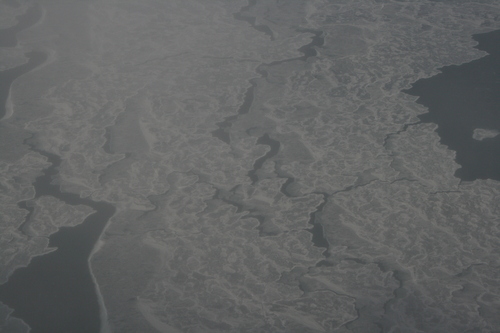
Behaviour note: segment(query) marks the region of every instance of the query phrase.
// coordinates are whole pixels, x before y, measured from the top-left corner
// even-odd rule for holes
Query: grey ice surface
[[[470,35],[500,29],[500,5],[498,1],[294,0],[168,0],[38,0],[43,10],[42,22],[18,34],[18,46],[0,51],[0,71],[23,64],[26,51],[41,50],[48,55],[47,63],[17,79],[11,87],[7,114],[0,124],[5,137],[0,146],[0,283],[17,267],[27,265],[31,257],[47,251],[47,237],[69,221],[79,224],[91,211],[88,207],[72,206],[48,196],[34,200],[29,233],[18,229],[29,213],[16,204],[34,197],[32,183],[48,164],[45,158],[22,143],[24,139],[35,136],[37,148],[61,156],[63,161],[56,181],[63,190],[114,204],[117,209],[90,258],[106,322],[102,332],[186,333],[231,332],[500,332],[500,183],[486,179],[463,184],[455,176],[454,152],[442,145],[433,125],[419,124],[417,116],[427,111],[410,96],[400,92],[419,79],[437,74],[440,67],[472,61],[486,55],[475,48]],[[17,8],[0,1],[0,28],[8,27],[33,1],[18,0]],[[306,58],[301,51],[318,34],[325,42],[315,47],[316,53]],[[312,223],[321,224],[323,245],[311,236]],[[23,327],[16,318],[0,319],[2,327]],[[491,138],[494,133],[477,129],[474,139]]]
[[[486,129],[481,129],[477,128],[479,129],[475,129],[473,133],[473,137],[476,141],[477,140],[481,141],[485,139],[489,139],[494,138],[500,134],[500,133],[498,130]]]

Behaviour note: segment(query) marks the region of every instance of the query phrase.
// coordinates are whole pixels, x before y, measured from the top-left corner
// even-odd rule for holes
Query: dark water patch
[[[249,211],[249,208],[244,205],[241,201],[242,200],[238,200],[238,195],[236,195],[236,191],[238,190],[239,186],[240,185],[236,185],[230,190],[229,191],[216,188],[216,191],[213,197],[213,199],[217,199],[222,201],[227,204],[234,206],[237,210],[236,211],[237,214],[242,212],[245,211]]]
[[[223,121],[215,124],[220,128],[212,132],[212,136],[215,137],[228,144],[230,144],[230,136],[228,131],[232,125],[232,124],[237,118],[237,116],[232,115],[234,116],[231,116],[225,117]]]
[[[105,128],[105,132],[104,137],[106,141],[102,147],[104,151],[108,154],[114,154],[113,150],[111,148],[111,131],[110,126],[109,126]]]
[[[254,92],[256,84],[254,80],[250,80],[251,85],[247,90],[245,94],[244,100],[242,104],[239,108],[237,113],[239,114],[237,115],[243,115],[249,113],[251,107],[254,99]]]
[[[292,196],[287,190],[288,186],[295,182],[295,178],[291,177],[283,177],[281,178],[286,178],[286,180],[280,188],[280,192],[284,194],[284,195],[288,197],[292,197]]]
[[[282,163],[278,160],[275,167],[275,171],[278,177],[278,178],[285,179],[285,181],[280,188],[280,192],[288,198],[299,197],[303,195],[301,191],[300,192],[300,187],[296,181],[295,177],[294,177],[287,172],[282,169]]]
[[[219,139],[227,144],[230,144],[230,136],[228,132],[224,129],[231,126],[227,126],[225,123],[224,121],[222,122],[215,124],[219,126],[222,125],[226,125],[226,126],[223,128],[220,128],[212,132],[212,136]]]
[[[237,185],[230,190],[229,191],[217,188],[212,200],[219,200],[225,203],[233,206],[237,209],[235,213],[238,214],[244,212],[249,212],[240,219],[248,219],[252,218],[258,221],[258,224],[255,229],[259,230],[259,236],[263,237],[270,236],[274,236],[278,235],[281,231],[272,221],[272,220],[265,215],[260,209],[251,205],[247,205],[242,197],[237,193],[239,190],[241,185]]]
[[[315,48],[318,47],[322,47],[324,44],[324,33],[323,31],[308,29],[298,29],[299,32],[310,33],[314,34],[314,36],[310,38],[313,40],[310,43],[299,48],[299,51],[304,54],[300,59],[306,62],[308,58],[317,56],[317,52]]]
[[[42,16],[42,12],[41,7],[37,4],[36,4],[26,10],[26,12],[16,17],[18,23],[14,26],[0,30],[0,47],[14,47],[18,44],[17,37],[17,33],[30,27],[36,24],[40,20]],[[16,2],[14,1],[9,1],[5,3],[15,6]]]
[[[296,30],[300,32],[315,34],[311,42],[303,46],[299,50],[304,56],[280,60],[269,63],[263,63],[256,67],[256,72],[263,78],[267,78],[269,74],[268,72],[268,68],[284,63],[300,60],[305,62],[309,58],[317,55],[316,47],[320,47],[324,45],[324,32],[322,31],[310,29],[301,29]],[[225,117],[223,121],[216,123],[218,129],[212,132],[212,136],[217,138],[230,145],[230,137],[229,130],[232,125],[237,119],[239,115],[243,115],[249,113],[254,99],[254,95],[257,82],[254,78],[249,81],[251,85],[246,91],[243,103],[239,108],[236,116]],[[267,32],[274,39],[272,32],[267,26],[255,26],[255,18],[243,16],[244,12],[249,10],[251,7],[256,5],[256,0],[249,0],[247,6],[242,7],[239,13],[233,14],[236,19],[247,21],[249,23],[255,28],[260,31]]]
[[[107,140],[104,148],[114,153],[132,153],[141,154],[150,150],[150,148],[148,143],[142,132],[140,125],[140,116],[141,112],[144,108],[143,99],[139,92],[131,97],[127,98],[125,102],[125,107],[123,111],[119,113],[112,125],[106,127]]]
[[[257,25],[256,22],[256,17],[246,16],[243,13],[247,12],[250,8],[255,6],[257,2],[256,0],[249,0],[248,5],[241,8],[240,12],[233,14],[233,18],[244,21],[248,23],[256,30],[260,32],[262,32],[269,36],[272,41],[274,41],[274,34],[270,28],[266,25]]]
[[[317,56],[316,47],[322,47],[324,44],[324,33],[323,31],[307,29],[299,29],[296,31],[307,33],[311,33],[315,36],[311,37],[312,41],[298,49],[304,56],[299,57],[284,59],[262,64],[257,67],[256,72],[262,76],[263,78],[267,78],[269,76],[268,69],[269,68],[285,63],[296,61],[307,61],[311,57]]]
[[[247,219],[252,218],[256,219],[259,223],[259,224],[256,228],[259,232],[259,236],[262,236],[263,228],[264,224],[266,220],[265,216],[256,214],[250,214],[246,216],[241,219]]]
[[[324,238],[324,233],[323,226],[319,223],[313,222],[315,223],[312,223],[313,227],[307,230],[312,234],[312,240],[313,244],[317,247],[320,247],[328,249],[329,247],[329,243],[325,237]]]
[[[101,325],[99,305],[95,286],[90,271],[88,259],[107,222],[115,212],[113,205],[105,202],[97,202],[87,198],[80,198],[77,194],[61,192],[60,186],[52,184],[53,177],[57,175],[61,160],[59,156],[39,150],[33,147],[31,149],[46,157],[51,164],[33,183],[36,192],[35,199],[48,194],[70,205],[85,205],[92,208],[95,212],[87,217],[82,223],[74,227],[62,227],[49,237],[49,247],[57,249],[47,254],[32,258],[28,266],[16,270],[5,284],[0,285],[0,301],[14,309],[13,316],[21,319],[29,325],[32,333],[98,333]],[[27,201],[20,206],[29,206]]]
[[[233,123],[237,119],[239,115],[243,115],[249,113],[254,99],[254,92],[256,84],[255,84],[254,80],[250,80],[251,86],[246,90],[243,102],[238,109],[237,114],[232,116],[225,117],[223,121],[216,124],[219,128],[211,133],[213,137],[215,137],[228,144],[230,144],[230,137],[229,130]]]
[[[335,264],[327,260],[322,260],[320,261],[314,266],[319,267],[333,267],[334,265]]]
[[[279,235],[282,231],[274,224],[270,218],[268,218],[264,215],[262,215],[258,214],[258,211],[252,210],[250,210],[250,214],[242,218],[243,219],[247,219],[252,218],[257,220],[259,224],[258,225],[255,229],[259,231],[259,237],[271,237]]]
[[[28,58],[28,62],[22,65],[6,70],[0,72],[0,120],[4,117],[6,113],[6,104],[8,96],[9,96],[10,88],[14,80],[20,76],[29,72],[44,63],[47,59],[47,55],[42,52],[35,51],[24,54]]]
[[[255,161],[252,170],[247,173],[248,177],[252,180],[252,184],[255,184],[259,179],[257,175],[257,171],[262,168],[263,165],[267,160],[272,158],[278,154],[280,147],[280,142],[276,140],[270,138],[267,133],[257,139],[257,144],[262,145],[267,145],[271,148],[266,154]]]
[[[325,193],[320,193],[323,197],[323,201],[317,206],[315,211],[310,213],[309,224],[313,226],[307,230],[312,234],[312,243],[317,247],[325,248],[323,254],[326,258],[330,257],[328,252],[330,245],[327,239],[324,234],[324,230],[322,225],[319,221],[319,218],[327,202],[329,195]]]
[[[383,327],[383,332],[390,331],[394,326],[394,319],[398,317],[397,310],[397,306],[398,301],[407,297],[409,292],[407,285],[409,281],[413,281],[412,274],[402,269],[398,269],[394,267],[390,267],[383,263],[376,263],[382,272],[392,272],[392,278],[399,284],[398,287],[393,290],[393,297],[386,301],[383,306],[384,312],[377,324]],[[418,311],[424,309],[419,309],[415,306],[410,308],[409,307],[409,311]]]
[[[34,207],[33,202],[32,200],[24,200],[26,201],[22,201],[17,204],[19,208],[29,211],[25,218],[25,220],[18,228],[18,230],[22,232],[23,234],[28,235],[29,233],[27,229],[27,227],[31,221],[31,217],[34,211]]]
[[[491,55],[500,55],[500,30],[496,30],[488,33],[478,34],[473,35],[473,39],[479,43],[474,47],[478,49],[487,52]]]
[[[429,78],[420,80],[414,83],[411,89],[404,90],[405,93],[419,97],[417,103],[421,104],[428,108],[428,113],[418,116],[423,123],[436,123],[438,127],[436,131],[441,138],[441,142],[456,152],[456,162],[462,166],[456,171],[455,176],[465,181],[472,181],[478,179],[492,179],[500,181],[500,136],[479,140],[473,139],[474,129],[482,129],[500,131],[500,30],[488,33],[474,35],[473,39],[479,42],[476,48],[486,51],[490,54],[480,59],[457,66],[447,66],[440,69],[441,73]]]

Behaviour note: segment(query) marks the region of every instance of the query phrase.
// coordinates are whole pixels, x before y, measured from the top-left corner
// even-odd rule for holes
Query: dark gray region
[[[15,47],[18,43],[16,35],[17,33],[34,25],[41,19],[42,15],[42,11],[39,5],[36,4],[26,10],[26,12],[16,17],[18,23],[14,26],[4,29],[0,29],[0,47]],[[6,3],[14,7],[17,3],[13,1],[6,1]]]
[[[258,159],[254,162],[253,169],[248,172],[248,176],[252,181],[252,185],[258,182],[259,178],[257,174],[258,170],[260,170],[265,162],[269,159],[273,158],[278,154],[280,147],[280,142],[269,137],[267,133],[262,136],[258,138],[256,144],[261,145],[267,145],[271,148],[266,154]]]
[[[31,327],[31,333],[98,333],[101,325],[99,305],[96,291],[89,267],[88,259],[107,222],[115,212],[115,208],[109,203],[92,201],[88,198],[82,198],[77,194],[61,192],[60,186],[52,184],[52,180],[58,173],[58,168],[62,161],[59,156],[37,149],[34,145],[30,144],[32,150],[46,157],[51,164],[33,183],[35,190],[35,198],[47,195],[54,197],[70,205],[86,205],[96,211],[87,217],[84,222],[74,227],[63,227],[49,237],[49,247],[57,249],[45,255],[34,257],[27,267],[19,268],[11,275],[6,283],[0,286],[0,301],[14,309],[12,316],[22,319]],[[19,202],[19,207],[26,208],[30,211],[24,223],[20,228],[25,232],[29,227],[31,212],[28,201]]]
[[[47,58],[47,56],[44,52],[34,51],[24,54],[28,58],[28,62],[22,65],[6,70],[0,72],[0,120],[6,115],[6,102],[9,95],[11,85],[16,78],[32,70],[45,62]],[[17,33],[34,25],[41,19],[42,15],[41,7],[37,4],[36,4],[26,10],[26,12],[16,17],[18,23],[14,26],[0,30],[0,47],[14,47],[18,44],[17,37]],[[10,6],[16,7],[17,2],[13,1],[4,1]]]
[[[311,242],[313,242],[314,246],[318,247],[325,248],[325,250],[322,254],[327,258],[330,256],[329,252],[330,245],[325,235],[323,226],[320,222],[322,213],[325,206],[327,202],[329,195],[325,193],[317,193],[323,195],[323,201],[317,206],[315,211],[310,214],[309,224],[313,226],[306,230],[310,232],[312,236]],[[319,262],[321,263],[316,264],[319,266],[323,266],[324,261]]]
[[[230,144],[230,135],[228,131],[231,127],[234,121],[236,121],[239,115],[243,115],[249,112],[253,102],[254,96],[254,90],[256,85],[255,80],[250,80],[251,86],[247,89],[242,105],[240,106],[236,115],[225,117],[223,121],[215,124],[220,128],[212,132],[212,136],[215,137],[228,144]]]
[[[16,79],[22,75],[27,73],[44,63],[47,59],[47,56],[44,52],[34,51],[24,54],[28,58],[28,62],[22,65],[0,72],[0,120],[4,117],[6,113],[6,104],[9,94],[11,86],[15,79]]]
[[[244,13],[250,9],[252,7],[256,5],[257,1],[258,0],[249,0],[248,2],[249,4],[241,9],[240,12],[233,14],[234,18],[240,20],[244,21],[248,23],[255,29],[258,31],[262,32],[269,36],[271,40],[274,40],[274,34],[270,28],[266,25],[257,25],[256,22],[256,17],[246,16]]]
[[[264,78],[267,78],[269,74],[268,69],[272,67],[283,63],[300,60],[301,61],[306,61],[311,57],[317,56],[316,47],[322,47],[324,44],[324,32],[322,31],[310,29],[298,28],[297,31],[303,33],[313,33],[315,37],[311,37],[312,41],[298,49],[304,55],[300,57],[281,60],[268,63],[262,63],[256,68],[256,72]],[[258,85],[256,79],[252,79],[248,81],[251,85],[246,91],[242,105],[240,106],[236,115],[225,117],[223,121],[216,123],[218,129],[212,132],[212,136],[217,138],[229,145],[231,140],[229,131],[233,123],[238,120],[238,116],[246,114],[250,112],[254,98],[255,89]],[[271,40],[274,40],[274,36],[271,30],[266,25],[255,25],[256,18],[244,16],[243,14],[256,4],[257,0],[249,0],[248,5],[241,8],[239,12],[233,15],[236,19],[245,21],[249,23],[257,30],[265,33],[271,37]]]
[[[420,80],[414,83],[412,88],[403,92],[419,97],[417,103],[424,105],[429,111],[419,117],[422,123],[436,123],[438,127],[436,131],[441,138],[441,142],[456,152],[456,162],[461,165],[454,175],[464,181],[472,181],[478,179],[491,179],[500,181],[500,136],[478,140],[473,139],[474,129],[482,129],[500,131],[500,30],[472,36],[479,44],[475,47],[490,54],[474,61],[457,66],[447,66],[440,69],[441,73],[430,78]]]

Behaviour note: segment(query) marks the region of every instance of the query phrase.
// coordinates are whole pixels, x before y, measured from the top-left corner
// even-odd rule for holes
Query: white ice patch
[[[500,134],[500,132],[497,130],[485,129],[478,128],[474,130],[473,135],[473,139],[480,141],[487,139],[493,138]]]

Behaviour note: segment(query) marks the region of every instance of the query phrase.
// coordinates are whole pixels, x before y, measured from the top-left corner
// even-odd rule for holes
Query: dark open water
[[[428,108],[429,112],[419,116],[422,122],[438,124],[437,132],[441,138],[441,142],[456,152],[456,161],[460,164],[461,168],[457,170],[455,175],[466,182],[478,179],[492,179],[500,181],[500,136],[480,141],[473,139],[473,133],[476,128],[495,130],[500,130],[500,30],[472,36],[479,44],[475,47],[490,54],[477,60],[457,66],[447,66],[440,69],[441,73],[430,78],[418,80],[406,93],[419,97],[417,102]]]
[[[20,76],[34,69],[46,61],[47,57],[43,52],[30,52],[25,54],[28,59],[27,63],[11,69],[0,72],[0,119],[4,118],[6,111],[6,102],[9,95],[10,87],[14,80]],[[0,30],[0,47],[15,47],[17,44],[17,33],[34,25],[42,18],[42,11],[39,5],[36,4],[26,10],[26,12],[16,17],[17,21],[17,24],[8,28]]]
[[[35,198],[45,195],[50,195],[70,205],[85,205],[93,208],[96,212],[87,217],[82,224],[72,227],[63,227],[57,232],[50,236],[49,246],[58,249],[46,255],[34,257],[27,267],[17,269],[5,284],[0,285],[0,301],[14,309],[13,315],[25,321],[32,329],[31,333],[90,333],[99,332],[101,321],[98,300],[95,286],[90,273],[88,258],[107,222],[115,212],[115,208],[110,204],[103,202],[96,202],[86,198],[81,198],[75,194],[61,192],[59,186],[51,184],[52,177],[57,174],[61,160],[57,155],[51,154],[31,148],[47,157],[52,164],[33,184],[36,191]],[[25,221],[23,229],[29,230],[29,221]]]
[[[42,16],[42,11],[39,5],[36,4],[31,7],[24,13],[16,17],[17,21],[17,25],[4,29],[0,29],[0,47],[13,47],[17,45],[17,40],[16,33],[35,25],[39,21]]]
[[[56,198],[70,205],[85,205],[92,208],[95,212],[86,218],[80,225],[73,227],[64,227],[49,237],[49,246],[58,249],[50,253],[33,258],[27,267],[17,269],[5,284],[0,285],[0,301],[15,310],[12,315],[25,321],[31,328],[31,333],[99,333],[101,323],[99,305],[95,286],[89,268],[88,258],[106,224],[115,211],[114,205],[104,202],[96,202],[86,198],[81,198],[76,194],[62,192],[59,186],[51,184],[57,173],[62,160],[59,156],[39,150],[35,145],[26,143],[34,151],[46,157],[51,164],[34,182],[35,198],[48,195]],[[0,120],[5,114],[5,106],[12,82],[20,76],[29,72],[46,61],[46,54],[35,51],[26,54],[29,61],[25,64],[0,72]],[[11,28],[0,30],[0,47],[14,47],[17,43],[16,33],[33,25],[41,18],[41,8],[35,5],[24,14],[17,17],[19,23]],[[19,207],[26,209],[29,213],[25,221],[19,221],[19,230],[28,234],[32,216],[32,209],[27,201],[18,202]]]
[[[47,60],[47,56],[42,52],[37,52],[35,51],[24,54],[28,58],[28,62],[24,64],[11,69],[6,70],[0,72],[0,119],[4,118],[6,111],[6,105],[7,99],[9,95],[10,88],[14,80],[20,76],[27,73],[42,64]]]

